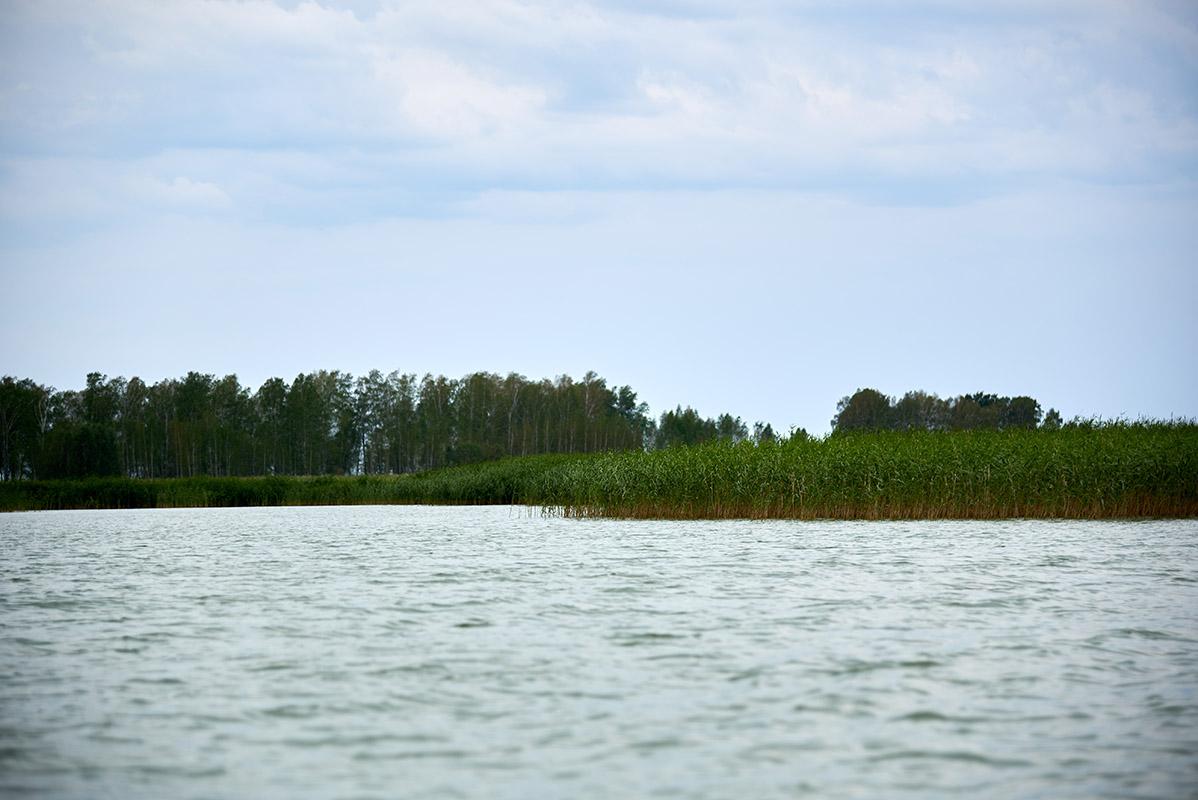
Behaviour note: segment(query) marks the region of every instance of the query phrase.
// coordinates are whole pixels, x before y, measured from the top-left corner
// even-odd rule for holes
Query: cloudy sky
[[[630,383],[657,413],[678,403],[823,432],[839,398],[857,388],[1030,394],[1067,415],[1198,416],[1198,7],[1189,2],[798,2],[691,0],[584,2],[19,2],[0,8],[0,372],[72,389],[92,370],[153,380],[194,371],[239,375],[247,385],[321,368],[462,374],[478,370],[542,377],[595,370],[614,383]]]

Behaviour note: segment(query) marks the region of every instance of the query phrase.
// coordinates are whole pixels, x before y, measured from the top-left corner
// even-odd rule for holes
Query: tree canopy
[[[1028,396],[1006,397],[982,392],[945,399],[922,391],[910,391],[897,400],[871,388],[865,388],[841,399],[837,406],[837,413],[831,422],[834,431],[889,430],[964,430],[987,429],[994,430],[1035,428],[1041,424],[1042,414],[1039,402]],[[1045,427],[1061,427],[1061,416],[1054,408],[1044,417]]]
[[[590,371],[578,382],[568,376],[535,382],[517,374],[474,373],[457,380],[441,376],[372,372],[357,378],[337,370],[298,374],[291,382],[271,377],[254,392],[232,375],[221,377],[195,372],[149,385],[139,379],[88,374],[84,389],[61,391],[7,376],[0,381],[0,479],[120,474],[136,477],[222,475],[398,473],[516,455],[643,449],[655,427],[646,407],[629,386],[609,387],[604,379]]]

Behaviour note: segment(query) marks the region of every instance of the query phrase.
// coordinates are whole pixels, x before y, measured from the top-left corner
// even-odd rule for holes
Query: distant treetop
[[[836,432],[868,430],[971,430],[980,429],[999,430],[1008,429],[1057,428],[1061,426],[1061,415],[1053,408],[1044,416],[1038,401],[1028,396],[1007,397],[982,392],[945,399],[922,391],[910,391],[898,399],[887,396],[875,389],[865,388],[841,399],[837,406],[837,413],[830,423]]]

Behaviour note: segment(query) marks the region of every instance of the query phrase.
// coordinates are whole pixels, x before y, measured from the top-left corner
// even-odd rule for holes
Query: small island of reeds
[[[1065,427],[1057,430],[862,432],[776,442],[713,443],[645,451],[519,457],[403,475],[284,477],[101,478],[0,482],[0,508],[7,510],[357,504],[518,504],[571,516],[671,519],[715,519],[719,518],[860,519],[1137,518],[1198,516],[1198,426],[1191,423],[1111,423]]]

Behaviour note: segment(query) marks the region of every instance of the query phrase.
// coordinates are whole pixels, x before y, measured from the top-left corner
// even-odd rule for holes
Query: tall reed
[[[1178,425],[1115,425],[1054,431],[892,432],[852,434],[778,445],[715,445],[641,453],[617,454],[565,464],[541,475],[540,497],[571,515],[671,518],[848,518],[871,519],[1051,517],[1074,518],[1198,516],[1198,427]]]

